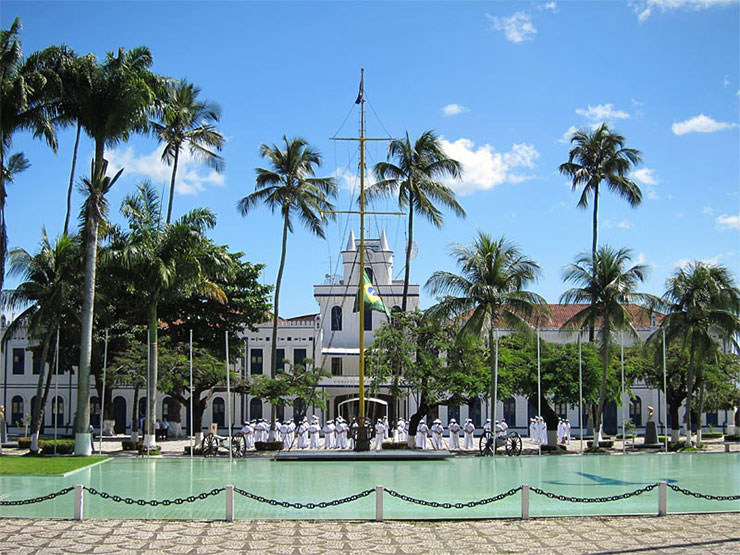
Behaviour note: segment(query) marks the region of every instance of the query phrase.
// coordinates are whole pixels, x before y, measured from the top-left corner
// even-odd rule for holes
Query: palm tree
[[[148,391],[147,429],[143,444],[150,448],[154,448],[154,416],[156,412],[156,391],[158,367],[158,307],[160,302],[175,297],[188,297],[194,293],[200,293],[225,303],[226,297],[222,289],[211,281],[206,269],[229,271],[231,261],[224,249],[215,247],[205,237],[204,232],[215,227],[215,215],[208,209],[196,209],[186,214],[172,224],[163,223],[159,198],[149,181],[139,185],[135,194],[127,196],[122,203],[121,212],[128,221],[129,230],[120,249],[114,249],[113,255],[128,273],[136,291],[147,311],[147,324],[149,337],[150,379]]]
[[[58,330],[65,311],[70,312],[70,292],[79,272],[79,256],[76,239],[63,234],[52,245],[44,229],[39,252],[33,255],[22,249],[13,249],[9,255],[10,265],[9,275],[19,277],[22,281],[9,296],[9,305],[14,306],[27,306],[31,304],[14,323],[28,323],[29,335],[41,341],[41,352],[34,354],[40,356],[41,361],[36,396],[37,402],[33,410],[31,429],[32,438],[31,451],[38,452],[38,438],[50,385],[52,372],[46,372],[46,364],[53,335]]]
[[[310,232],[319,237],[324,238],[324,226],[329,218],[334,219],[334,215],[327,213],[335,208],[330,201],[339,192],[333,177],[315,177],[316,170],[322,163],[321,155],[302,138],[288,139],[284,134],[283,139],[285,150],[276,145],[261,144],[260,155],[269,161],[271,169],[256,168],[257,178],[254,192],[242,198],[237,205],[238,210],[245,218],[256,205],[264,203],[274,212],[279,211],[283,220],[281,256],[275,287],[271,349],[271,378],[275,379],[276,367],[276,353],[280,290],[287,249],[287,234],[294,229],[294,217],[304,224]]]
[[[500,325],[526,333],[531,332],[530,322],[549,319],[551,309],[543,297],[525,289],[539,278],[540,266],[522,253],[520,249],[504,237],[494,239],[481,231],[469,246],[457,244],[451,248],[451,253],[462,273],[458,274],[437,270],[424,285],[431,295],[442,295],[440,302],[429,310],[432,317],[449,317],[466,319],[460,333],[470,336],[488,336],[491,379],[492,420],[495,412],[494,401],[497,397],[494,382],[495,363],[493,352],[495,326]]]
[[[7,231],[4,212],[6,203],[8,178],[28,167],[28,163],[22,155],[10,154],[14,134],[23,131],[31,131],[35,138],[42,138],[56,152],[56,131],[52,120],[54,107],[48,102],[47,85],[53,74],[41,65],[37,56],[33,56],[28,59],[23,57],[19,35],[21,28],[20,18],[15,19],[8,30],[0,30],[0,291],[4,281],[7,246]]]
[[[695,375],[699,361],[711,362],[717,339],[736,345],[736,338],[740,330],[740,291],[731,272],[724,266],[711,265],[701,262],[693,262],[683,267],[678,268],[667,281],[667,290],[663,296],[662,303],[668,313],[661,323],[661,328],[665,330],[666,342],[680,341],[683,348],[688,348],[689,356],[686,384],[686,406],[685,421],[687,433],[686,445],[690,447],[692,443],[691,422],[691,407],[695,385]]]
[[[179,156],[182,149],[187,145],[192,156],[200,159],[217,172],[221,172],[224,167],[223,158],[213,151],[220,151],[224,143],[224,138],[214,125],[220,121],[221,109],[218,104],[197,99],[202,90],[184,80],[168,84],[165,97],[160,110],[160,122],[152,121],[151,126],[165,146],[162,156],[163,161],[172,165],[172,170],[166,223],[170,223],[171,219],[175,182]]]
[[[459,178],[462,174],[462,165],[446,155],[438,137],[433,131],[426,131],[412,144],[407,132],[405,139],[391,141],[388,148],[388,160],[395,159],[395,163],[387,162],[378,162],[374,168],[374,173],[378,181],[367,189],[366,198],[397,196],[399,205],[403,209],[408,211],[408,235],[407,239],[404,282],[401,311],[406,311],[410,272],[415,213],[425,218],[439,229],[443,223],[442,211],[434,204],[441,205],[451,210],[459,217],[465,217],[465,211],[456,200],[454,191],[439,180],[446,177]]]
[[[640,151],[624,147],[625,137],[612,131],[605,122],[594,130],[580,129],[573,134],[570,142],[576,144],[570,149],[568,162],[561,164],[558,169],[563,174],[571,178],[573,191],[583,188],[578,203],[579,208],[586,208],[593,196],[592,248],[591,253],[592,259],[596,259],[598,243],[598,211],[600,187],[604,181],[608,189],[624,198],[634,208],[642,202],[642,193],[638,185],[628,177],[630,170],[641,161],[642,156]]]
[[[595,259],[585,253],[578,256],[573,264],[568,265],[564,272],[564,281],[578,286],[565,291],[561,296],[561,302],[568,304],[588,303],[587,305],[563,324],[562,328],[599,329],[600,354],[602,362],[602,376],[599,401],[595,411],[594,434],[594,446],[598,447],[599,435],[602,415],[606,400],[606,389],[610,348],[615,333],[621,331],[637,339],[637,333],[633,325],[633,317],[626,305],[637,303],[652,303],[656,300],[651,295],[637,292],[636,288],[646,278],[647,266],[640,264],[628,267],[631,260],[631,250],[624,248],[616,250],[607,245],[600,248]]]

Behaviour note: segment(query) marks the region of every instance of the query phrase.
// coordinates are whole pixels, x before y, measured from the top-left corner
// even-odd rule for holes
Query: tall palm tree
[[[25,159],[10,154],[14,134],[23,131],[31,131],[35,138],[41,138],[56,152],[57,145],[55,128],[53,122],[53,107],[48,100],[47,85],[54,74],[39,64],[38,57],[32,56],[27,59],[23,56],[19,34],[22,28],[20,18],[15,18],[9,29],[0,31],[0,291],[3,287],[7,246],[7,231],[5,217],[8,177],[18,172],[18,162]],[[28,167],[27,160],[23,166]]]
[[[172,165],[172,170],[166,221],[169,225],[171,219],[175,182],[179,156],[182,149],[187,146],[191,154],[216,171],[221,172],[224,167],[223,158],[214,151],[220,151],[224,143],[224,138],[214,125],[220,121],[221,109],[217,103],[198,99],[201,89],[183,80],[168,84],[165,97],[160,108],[159,121],[152,121],[151,125],[160,140],[165,146],[162,156],[163,161]]]
[[[200,293],[223,302],[227,300],[224,291],[212,282],[206,268],[229,271],[231,261],[224,249],[215,247],[203,234],[215,226],[215,215],[208,209],[196,209],[186,214],[172,224],[167,224],[162,220],[160,199],[148,181],[139,185],[135,194],[126,196],[120,209],[128,222],[129,230],[120,249],[114,249],[113,255],[129,273],[132,284],[147,311],[147,325],[149,338],[150,378],[148,388],[147,428],[143,443],[152,449],[155,445],[154,426],[158,372],[158,307],[160,302],[175,297],[188,297],[194,293]]]
[[[283,135],[284,149],[277,145],[261,144],[260,155],[270,162],[270,169],[256,168],[257,178],[254,192],[238,200],[237,209],[245,218],[256,205],[264,203],[274,212],[279,211],[283,221],[281,256],[275,287],[271,349],[271,377],[275,379],[276,367],[277,332],[279,309],[279,297],[287,250],[287,234],[294,230],[294,218],[298,219],[310,232],[319,237],[324,238],[324,226],[329,218],[334,219],[333,214],[327,214],[335,207],[330,201],[339,192],[333,177],[316,177],[316,169],[321,166],[322,160],[320,153],[301,138],[289,139]]]
[[[627,267],[631,260],[631,250],[624,248],[616,250],[606,244],[598,249],[596,257],[584,253],[578,256],[573,264],[568,265],[564,272],[564,282],[577,285],[561,294],[561,302],[568,304],[577,304],[586,303],[587,305],[563,324],[562,328],[594,329],[598,328],[602,371],[599,401],[595,411],[594,434],[594,446],[598,447],[598,433],[606,400],[606,389],[610,350],[615,334],[621,331],[637,339],[637,333],[633,324],[633,317],[626,305],[638,303],[654,303],[655,299],[651,295],[637,292],[636,288],[646,278],[647,266],[640,264]]]
[[[408,211],[408,233],[406,251],[404,283],[402,301],[402,311],[407,311],[407,301],[415,214],[422,216],[439,229],[443,223],[443,214],[435,204],[451,209],[458,217],[465,217],[465,211],[457,201],[453,190],[439,180],[446,177],[459,178],[462,174],[462,165],[446,155],[438,137],[433,131],[426,131],[412,144],[407,132],[404,139],[390,141],[388,149],[388,161],[376,163],[374,173],[378,181],[367,189],[366,198],[397,196],[399,205],[403,209]]]
[[[577,206],[585,209],[593,196],[592,248],[591,253],[592,259],[596,259],[598,243],[598,212],[600,189],[603,182],[608,189],[622,197],[634,208],[642,202],[642,193],[638,185],[628,177],[630,170],[641,162],[642,156],[639,150],[624,147],[625,137],[612,131],[605,122],[594,130],[580,129],[573,134],[571,141],[574,145],[570,150],[568,162],[561,164],[558,169],[563,174],[571,178],[573,191],[583,188]]]
[[[686,446],[692,446],[691,419],[691,406],[693,399],[697,366],[703,360],[709,362],[713,361],[716,339],[728,342],[736,346],[736,338],[740,330],[740,291],[730,270],[723,266],[716,266],[696,261],[677,269],[667,281],[667,290],[663,296],[662,303],[668,313],[661,323],[661,328],[665,330],[666,342],[680,341],[683,348],[687,348],[689,353],[689,363],[687,368],[685,421],[687,433]]]
[[[63,234],[52,245],[44,229],[39,251],[33,255],[22,249],[12,249],[9,256],[10,266],[9,275],[19,277],[22,281],[9,296],[9,304],[13,306],[27,306],[31,304],[15,322],[27,323],[30,335],[41,342],[41,353],[35,353],[41,360],[36,396],[37,401],[32,414],[31,430],[32,438],[31,451],[38,451],[38,438],[50,385],[52,372],[46,372],[50,346],[54,333],[58,330],[65,312],[70,313],[70,293],[79,274],[79,254],[76,239]]]
[[[493,351],[495,326],[500,325],[527,333],[531,331],[530,321],[547,321],[550,316],[549,306],[544,298],[525,289],[540,276],[540,267],[535,261],[529,258],[515,245],[502,236],[496,240],[484,232],[480,232],[469,246],[455,244],[450,251],[461,271],[460,275],[444,271],[435,272],[424,285],[431,295],[443,295],[441,301],[429,310],[431,316],[466,318],[461,330],[461,334],[488,337],[491,380],[492,420],[494,413],[493,400],[497,398],[494,379],[495,363]]]

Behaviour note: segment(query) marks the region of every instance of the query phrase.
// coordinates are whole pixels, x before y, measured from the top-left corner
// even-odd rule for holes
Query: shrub
[[[637,437],[636,434],[632,433],[631,433],[624,434],[629,441],[629,439],[633,440]],[[622,434],[620,433],[621,434],[616,434],[615,438],[618,439],[622,439]]]
[[[56,455],[66,455],[74,453],[74,440],[40,440],[39,445],[41,454],[46,455],[54,455],[55,445],[56,443]]]
[[[31,438],[27,437],[22,437],[18,439],[18,448],[21,449],[30,449],[31,443]]]
[[[583,452],[588,453],[589,453],[601,454],[609,452],[605,449],[601,448],[596,448],[592,446],[590,446]]]
[[[722,438],[724,434],[721,432],[715,432],[712,431],[708,432],[703,432],[702,434],[702,438],[705,439],[718,439]]]
[[[730,435],[726,435],[725,437],[725,441],[736,442],[740,442],[740,434],[732,434]]]
[[[613,440],[601,440],[603,441],[599,441],[599,448],[604,448],[608,449],[613,447]],[[593,441],[587,441],[587,447],[592,448],[594,443]]]
[[[147,451],[143,446],[142,442],[140,440],[136,445],[139,455],[161,455],[161,446],[157,445],[153,448],[151,448]]]

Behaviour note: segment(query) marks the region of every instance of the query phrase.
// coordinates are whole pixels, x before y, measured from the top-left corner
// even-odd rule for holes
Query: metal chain
[[[530,491],[537,494],[542,495],[548,498],[563,501],[578,503],[592,503],[611,502],[626,499],[646,493],[658,487],[658,483],[654,483],[630,492],[622,494],[604,497],[572,497],[548,492],[536,487],[530,487]]]
[[[373,493],[374,489],[369,489],[350,496],[329,501],[324,501],[316,503],[306,503],[282,501],[263,497],[246,491],[234,486],[234,491],[239,494],[253,500],[275,506],[280,506],[284,508],[305,509],[326,508],[332,506],[337,506],[346,503],[352,502],[365,497]]]
[[[454,503],[430,501],[416,498],[405,495],[390,489],[384,489],[391,496],[402,500],[408,502],[430,507],[447,509],[456,508],[454,509],[470,508],[491,503],[502,500],[519,492],[523,488],[518,487],[492,497],[464,503],[460,502]]]
[[[217,495],[225,490],[225,488],[216,488],[208,492],[204,492],[197,495],[193,495],[183,498],[156,500],[135,499],[113,495],[103,492],[91,487],[86,486],[83,488],[93,495],[116,502],[122,502],[129,505],[150,506],[168,506],[173,504],[178,505],[185,503],[191,503],[199,500],[203,500],[211,496]]]
[[[721,501],[735,501],[740,500],[740,495],[731,495],[727,496],[717,495],[712,495],[704,494],[685,489],[673,484],[668,483],[667,486],[677,492],[700,499],[712,500]]]
[[[68,487],[53,493],[39,497],[19,500],[7,501],[0,501],[0,506],[12,506],[27,505],[41,502],[56,498],[56,497],[64,495],[74,490],[74,487]]]

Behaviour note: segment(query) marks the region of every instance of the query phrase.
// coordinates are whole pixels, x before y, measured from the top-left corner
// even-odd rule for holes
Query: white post
[[[582,455],[583,453],[584,424],[583,419],[583,387],[582,364],[582,348],[581,339],[582,331],[579,330],[578,342],[579,358],[579,412],[580,434],[580,451]]]
[[[523,484],[521,490],[521,519],[528,519],[530,514],[530,509],[529,505],[530,497],[530,486],[526,484]]]
[[[376,494],[375,499],[376,503],[376,507],[375,520],[378,521],[383,521],[383,499],[384,487],[381,485],[376,485],[375,492]]]
[[[659,493],[658,512],[658,516],[666,516],[667,512],[667,484],[664,480],[659,483]]]
[[[662,331],[662,337],[663,341],[662,344],[663,378],[663,390],[664,394],[663,413],[664,448],[666,454],[668,452],[668,439],[667,416],[668,397],[667,392],[667,380],[666,357],[666,345],[665,328]]]
[[[227,388],[226,411],[226,417],[228,425],[228,433],[229,441],[228,445],[229,453],[229,459],[232,460],[232,437],[231,414],[231,406],[230,383],[229,360],[229,351],[228,330],[225,333],[226,364],[226,380]]]
[[[234,518],[234,485],[227,485],[225,488],[226,510],[226,522],[233,522]]]
[[[620,356],[621,362],[621,394],[623,407],[622,408],[622,451],[624,455],[626,451],[625,421],[625,406],[627,402],[625,398],[625,388],[624,365],[624,335],[623,331],[620,332],[621,348]]]
[[[105,331],[104,355],[103,368],[103,385],[101,403],[100,426],[99,451],[100,455],[104,452],[102,450],[103,436],[104,420],[105,410],[104,412],[106,378],[107,362],[107,356],[109,333],[108,328]]]
[[[189,401],[190,409],[189,413],[190,435],[190,458],[193,459],[194,444],[195,432],[193,428],[193,355],[193,341],[192,339],[193,333],[191,328],[189,335],[189,390],[190,394]]]
[[[84,486],[79,484],[74,486],[74,519],[80,521],[83,519]]]
[[[540,345],[540,331],[541,330],[537,329],[537,387],[538,395],[537,399],[538,413],[538,417],[541,417],[541,368]],[[541,443],[538,443],[538,454],[541,455]],[[547,435],[544,439],[547,441]]]
[[[59,404],[58,387],[59,354],[60,334],[59,326],[57,326],[56,336],[55,359],[55,387],[54,400],[52,404],[53,409],[54,427],[54,455],[58,454],[57,453],[58,423]]]

